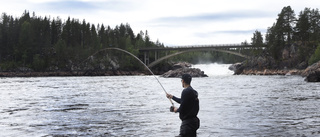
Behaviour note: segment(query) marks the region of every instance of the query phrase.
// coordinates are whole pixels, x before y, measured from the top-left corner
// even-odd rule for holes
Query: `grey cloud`
[[[163,24],[189,22],[196,22],[219,21],[228,21],[237,20],[255,18],[272,17],[275,15],[266,12],[260,11],[229,11],[231,12],[212,13],[207,13],[189,16],[176,16],[164,17],[153,20],[152,22],[162,23]]]
[[[266,29],[257,29],[253,30],[233,30],[217,31],[205,32],[197,33],[193,34],[197,37],[207,37],[220,34],[237,34],[235,35],[240,34],[250,34],[254,35],[252,34],[257,30],[261,32],[263,35],[266,31]]]
[[[51,2],[43,3],[40,5],[38,5],[54,12],[69,13],[77,14],[87,12],[91,12],[93,13],[98,10],[110,11],[119,12],[123,12],[131,10],[135,8],[135,7],[133,2],[125,1],[115,0],[100,2],[96,2],[85,1],[87,2],[81,1],[75,1],[67,0],[65,1]]]

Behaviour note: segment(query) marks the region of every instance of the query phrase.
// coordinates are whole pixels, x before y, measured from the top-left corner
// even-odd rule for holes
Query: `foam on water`
[[[192,65],[192,68],[198,68],[202,70],[206,74],[209,76],[216,76],[229,75],[233,75],[233,71],[229,70],[228,67],[232,64],[224,64],[213,63],[209,64],[198,64]]]

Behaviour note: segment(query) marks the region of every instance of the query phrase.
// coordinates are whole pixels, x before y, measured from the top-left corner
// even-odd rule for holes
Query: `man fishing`
[[[179,112],[179,118],[180,118],[182,122],[180,128],[180,132],[179,136],[182,137],[196,137],[196,132],[200,125],[200,121],[197,116],[199,109],[199,105],[198,92],[191,87],[191,82],[192,78],[191,75],[187,74],[183,74],[181,80],[183,88],[184,88],[181,94],[181,98],[178,98],[170,94],[166,94],[167,98],[172,99],[181,105],[180,106],[179,108],[171,106],[170,111],[175,113]]]

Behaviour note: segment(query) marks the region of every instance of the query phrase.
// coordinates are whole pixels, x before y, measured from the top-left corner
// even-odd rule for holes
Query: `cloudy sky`
[[[128,23],[136,34],[147,29],[152,41],[158,40],[167,46],[171,46],[201,44],[219,44],[240,43],[246,40],[250,42],[255,30],[261,31],[264,35],[268,27],[269,27],[275,22],[278,15],[283,7],[290,5],[297,15],[306,7],[314,9],[320,7],[320,2],[317,0],[11,0],[0,3],[0,13],[4,12],[15,17],[20,17],[25,10],[28,10],[30,13],[35,12],[37,16],[49,16],[52,18],[60,17],[63,21],[69,17],[79,19],[81,22],[84,18],[88,22],[95,24],[101,24],[108,25],[113,28],[122,23]]]

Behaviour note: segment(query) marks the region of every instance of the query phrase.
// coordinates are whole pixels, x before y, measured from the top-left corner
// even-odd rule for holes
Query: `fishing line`
[[[85,60],[82,62],[81,61],[81,65],[84,61],[88,60],[91,56],[93,56],[98,53],[105,50],[116,50],[124,52],[130,55],[136,59],[147,68],[147,69],[154,77],[158,82],[162,88],[165,93],[168,94],[163,86],[159,80],[155,75],[145,63],[144,63],[137,57],[131,53],[125,50],[118,48],[106,48],[102,49],[98,51],[90,56]],[[174,105],[171,99],[169,98],[168,98],[172,105],[173,107]]]

